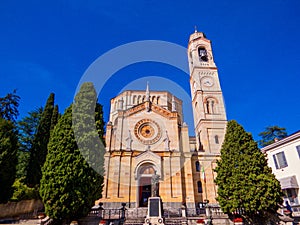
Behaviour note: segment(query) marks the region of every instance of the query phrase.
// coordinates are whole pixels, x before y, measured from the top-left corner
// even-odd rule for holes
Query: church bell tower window
[[[198,181],[197,184],[198,193],[203,193],[202,186],[202,182],[200,181]]]
[[[199,161],[197,161],[195,162],[196,172],[200,172],[200,165]]]
[[[208,61],[207,50],[203,47],[199,47],[198,50],[199,59],[200,61],[207,62]]]

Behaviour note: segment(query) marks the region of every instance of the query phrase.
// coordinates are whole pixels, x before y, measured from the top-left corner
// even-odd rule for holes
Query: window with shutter
[[[274,155],[273,156],[274,161],[276,169],[280,169],[288,166],[288,165],[284,152],[280,152]]]
[[[298,154],[299,159],[300,157],[300,145],[296,146],[296,147]]]

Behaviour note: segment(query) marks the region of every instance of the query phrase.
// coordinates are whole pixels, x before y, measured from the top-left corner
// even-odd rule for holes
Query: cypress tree
[[[27,171],[26,183],[31,186],[38,185],[42,176],[41,169],[45,161],[47,153],[48,152],[47,147],[49,140],[50,136],[51,122],[53,113],[54,105],[54,93],[51,93],[48,98],[38,126],[37,131],[35,135],[31,151],[30,152],[30,156],[29,163]]]
[[[14,182],[16,174],[17,157],[18,145],[18,135],[15,126],[12,121],[6,120],[0,117],[0,175],[0,203],[6,203],[11,197],[13,193],[13,188],[12,186]]]
[[[252,224],[265,224],[268,219],[275,215],[279,205],[282,201],[282,193],[279,181],[275,177],[272,173],[271,168],[268,167],[266,158],[257,146],[257,144],[253,139],[251,134],[246,132],[236,121],[228,121],[225,138],[221,150],[221,159],[217,162],[217,166],[215,170],[218,173],[215,181],[218,186],[218,195],[217,199],[224,213],[231,215],[235,212],[240,213],[246,220]]]
[[[103,164],[104,142],[103,136],[104,134],[104,125],[102,107],[101,105],[97,103],[97,97],[96,92],[92,83],[86,82],[81,86],[80,90],[76,96],[73,107],[73,125],[75,136],[79,149],[87,161],[99,174],[103,174]]]
[[[46,211],[47,215],[54,219],[68,222],[73,219],[77,219],[86,215],[94,204],[94,201],[100,198],[102,189],[103,177],[93,169],[101,171],[103,166],[103,148],[100,148],[100,140],[99,133],[103,132],[103,127],[95,125],[95,112],[96,94],[93,85],[89,84],[84,84],[81,88],[75,99],[74,105],[68,108],[59,120],[52,133],[48,146],[49,151],[43,169],[43,176],[41,181],[40,192]],[[100,125],[103,121],[101,113],[100,120]],[[99,128],[97,131],[95,127]]]
[[[60,115],[59,116],[59,112],[58,105],[54,105],[56,106],[54,107],[51,119],[50,131],[52,131],[57,123]]]

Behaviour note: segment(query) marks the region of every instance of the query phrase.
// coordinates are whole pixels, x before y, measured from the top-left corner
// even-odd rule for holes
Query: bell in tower
[[[205,48],[203,47],[199,47],[198,50],[199,60],[205,62],[209,61],[208,60],[207,52]]]

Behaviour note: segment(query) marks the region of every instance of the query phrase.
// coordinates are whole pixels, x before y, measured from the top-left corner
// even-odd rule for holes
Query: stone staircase
[[[164,224],[167,225],[178,225],[187,224],[187,219],[185,218],[180,217],[178,218],[165,218]],[[129,218],[128,220],[127,218],[124,224],[125,225],[142,225],[144,224],[144,220],[146,220],[143,218]]]
[[[127,220],[126,218],[124,225],[140,225],[144,224],[144,220],[146,219],[143,218],[128,218]]]
[[[147,215],[147,208],[127,208],[125,214],[126,218],[140,218],[144,219]]]

